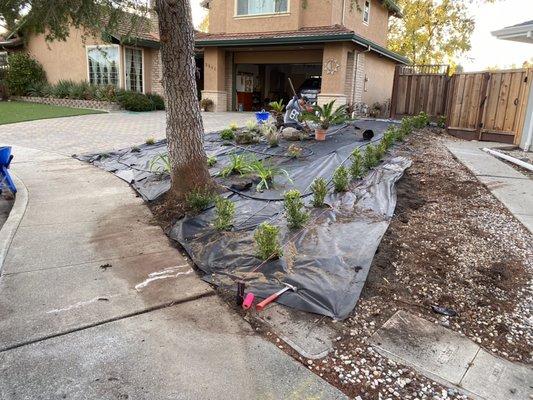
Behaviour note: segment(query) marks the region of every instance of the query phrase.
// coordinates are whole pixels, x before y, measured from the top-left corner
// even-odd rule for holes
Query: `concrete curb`
[[[24,183],[19,179],[17,175],[12,172],[10,172],[17,188],[17,192],[13,206],[7,219],[0,231],[0,277],[2,273],[2,268],[14,236],[25,214],[28,202],[28,190]]]

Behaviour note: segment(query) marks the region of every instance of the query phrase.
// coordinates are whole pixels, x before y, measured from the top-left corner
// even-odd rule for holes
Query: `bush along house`
[[[128,19],[113,32],[104,32],[100,35],[94,36],[87,33],[84,29],[71,26],[68,38],[64,41],[46,42],[44,34],[30,34],[23,38],[13,35],[0,41],[0,66],[7,64],[7,55],[13,52],[24,51],[41,64],[45,72],[47,80],[50,84],[56,84],[60,81],[87,82],[93,85],[104,86],[110,85],[120,89],[141,93],[150,93],[163,94],[160,57],[159,52],[160,43],[156,16],[152,11],[150,17],[139,18],[133,27]]]
[[[288,78],[292,80],[296,91],[321,104],[336,100],[336,104],[367,105],[387,102],[391,95],[396,64],[407,64],[408,60],[386,48],[389,17],[401,18],[401,10],[392,0],[371,0],[354,2],[347,0],[206,0],[201,4],[209,10],[209,33],[196,33],[196,46],[199,57],[203,57],[201,98],[212,99],[215,111],[238,110],[250,111],[265,108],[268,102],[293,97]]]

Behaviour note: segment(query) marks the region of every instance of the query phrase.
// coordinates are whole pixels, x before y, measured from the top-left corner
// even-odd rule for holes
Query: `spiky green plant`
[[[256,187],[256,191],[261,191],[265,189],[270,189],[270,185],[272,185],[275,177],[281,175],[285,175],[288,180],[292,182],[289,175],[287,171],[281,168],[263,163],[261,160],[254,160],[247,166],[247,171],[257,176],[260,180]]]
[[[170,173],[171,169],[171,165],[170,160],[168,154],[158,154],[151,159],[149,163],[149,167],[150,171],[163,174],[164,173]]]
[[[317,105],[313,106],[313,112],[306,112],[302,115],[304,120],[308,120],[320,125],[321,129],[328,129],[331,125],[335,125],[344,123],[348,118],[346,110],[346,105],[342,105],[334,109],[335,99],[333,101],[322,106]]]
[[[309,219],[309,213],[305,209],[304,203],[301,198],[301,193],[297,190],[293,189],[286,192],[284,196],[284,206],[286,213],[288,225],[290,229],[298,229],[302,227]]]
[[[215,228],[220,231],[225,230],[229,230],[233,224],[233,221],[235,213],[235,204],[231,201],[220,196],[215,199],[215,211],[216,215],[214,223]]]
[[[279,113],[283,113],[285,107],[283,98],[282,100],[277,101],[273,101],[269,103],[269,105],[272,110],[273,111]]]
[[[360,178],[363,174],[364,170],[363,165],[363,156],[359,148],[355,148],[352,153],[350,158],[352,163],[350,167],[350,174],[352,178],[352,179],[356,179]]]
[[[209,156],[207,157],[207,161],[208,167],[212,167],[217,164],[218,160],[216,156],[212,155],[214,156]]]
[[[231,124],[230,122],[229,129],[231,129],[232,131],[236,131],[238,128],[238,126],[236,122],[232,122]]]
[[[282,255],[282,250],[280,245],[278,236],[279,234],[279,228],[270,224],[264,222],[259,225],[254,234],[254,238],[257,248],[257,256],[263,260],[275,259],[278,258]]]
[[[347,169],[344,165],[340,165],[335,171],[332,178],[332,182],[334,186],[334,190],[337,192],[346,192],[349,184],[349,174]]]
[[[316,178],[313,182],[310,188],[313,193],[313,199],[312,203],[314,207],[323,207],[325,198],[327,194],[327,181],[323,178]]]
[[[268,123],[266,123],[261,126],[261,132],[270,147],[274,147],[278,146],[280,134],[277,128],[274,124]]]
[[[147,139],[146,137],[145,143],[148,145],[153,145],[155,142],[155,138],[153,137],[148,137]]]
[[[238,174],[243,175],[250,171],[250,164],[253,160],[253,157],[248,153],[243,153],[241,154],[230,154],[229,159],[230,163],[220,171],[220,176],[227,177],[233,174]]]

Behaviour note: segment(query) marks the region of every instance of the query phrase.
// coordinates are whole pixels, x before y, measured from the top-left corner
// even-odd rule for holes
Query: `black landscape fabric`
[[[295,142],[281,141],[278,147],[269,148],[265,142],[248,145],[224,144],[218,133],[206,134],[204,146],[208,155],[217,157],[217,164],[209,170],[214,177],[228,164],[230,153],[248,153],[267,164],[277,165],[287,171],[290,179],[282,175],[275,178],[274,186],[261,192],[256,190],[256,182],[250,177],[214,178],[228,190],[221,195],[235,202],[236,212],[232,231],[218,232],[213,225],[215,210],[211,207],[197,215],[186,216],[173,225],[167,234],[183,246],[197,266],[205,273],[203,280],[230,290],[236,290],[236,281],[246,281],[246,292],[252,292],[261,299],[283,288],[284,281],[296,287],[296,292],[288,291],[276,301],[287,306],[341,320],[346,318],[356,305],[365,282],[373,258],[393,214],[396,203],[395,184],[411,164],[410,160],[402,157],[387,158],[361,180],[352,183],[348,192],[334,193],[331,187],[326,198],[327,208],[312,208],[310,185],[319,176],[329,181],[338,165],[350,166],[349,156],[356,147],[363,148],[370,143],[361,139],[364,129],[372,129],[375,134],[372,142],[378,143],[391,121],[360,120],[350,124],[330,128],[326,142],[310,140]],[[160,154],[166,154],[166,142],[162,141],[152,145],[142,145],[109,153],[77,157],[113,173],[130,183],[146,201],[153,201],[170,188],[169,176],[151,171],[157,169]],[[278,259],[262,262],[257,256],[253,237],[256,226],[265,221],[280,227],[280,240],[284,255]],[[298,231],[288,229],[283,210],[283,193],[294,188],[301,192],[311,216],[304,228]],[[292,143],[302,148],[301,157],[294,158],[287,155],[287,149]]]

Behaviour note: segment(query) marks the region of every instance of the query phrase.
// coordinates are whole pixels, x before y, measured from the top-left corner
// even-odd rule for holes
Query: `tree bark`
[[[207,159],[203,146],[204,129],[197,97],[196,72],[196,66],[194,54],[194,31],[189,0],[155,0],[155,6],[158,17],[161,47],[162,76],[166,103],[166,133],[171,169],[171,177],[172,183],[170,191],[171,195],[180,200],[184,199],[187,193],[193,190],[204,190],[212,185],[207,165]]]

